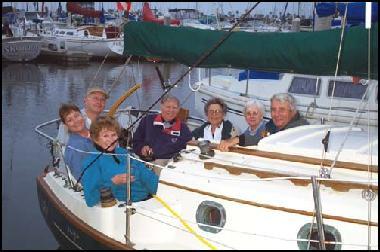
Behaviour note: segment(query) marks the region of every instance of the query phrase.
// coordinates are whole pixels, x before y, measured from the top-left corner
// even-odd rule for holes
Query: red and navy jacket
[[[141,151],[142,147],[146,145],[150,146],[153,150],[154,158],[159,159],[169,159],[171,158],[182,149],[186,148],[186,143],[192,139],[192,134],[187,125],[176,118],[171,122],[166,122],[162,119],[161,114],[156,114],[154,115],[147,115],[141,120],[139,125],[134,134],[133,139],[133,150],[136,154],[141,155]]]

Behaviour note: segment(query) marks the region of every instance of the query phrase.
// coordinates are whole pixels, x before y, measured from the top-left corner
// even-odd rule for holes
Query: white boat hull
[[[45,37],[44,42],[45,48],[51,46],[49,47],[59,48],[60,51],[73,52],[84,52],[93,57],[104,57],[108,55],[107,57],[114,58],[121,58],[121,56],[113,51],[108,47],[108,43],[113,43],[122,40],[121,38],[113,39],[105,39],[101,38],[97,39],[72,38],[60,37]]]
[[[55,200],[59,200],[63,210],[73,215],[79,221],[70,221],[71,228],[68,232],[69,237],[76,237],[77,244],[81,244],[81,248],[93,248],[94,243],[88,244],[82,240],[82,232],[96,242],[108,248],[164,249],[306,249],[309,240],[317,241],[315,229],[312,238],[307,237],[312,223],[316,224],[315,201],[311,179],[313,175],[318,180],[321,206],[321,212],[327,240],[336,243],[328,244],[328,248],[343,249],[378,249],[378,187],[377,132],[371,132],[372,141],[368,143],[368,133],[354,127],[350,133],[350,139],[346,143],[330,172],[331,178],[320,177],[322,162],[326,168],[330,168],[321,157],[323,133],[328,127],[324,125],[306,125],[280,132],[263,139],[257,147],[243,148],[229,152],[215,151],[215,155],[206,159],[200,158],[200,150],[195,146],[189,146],[182,152],[179,161],[172,160],[161,170],[158,191],[153,198],[132,204],[133,213],[130,217],[130,243],[126,243],[126,221],[125,206],[120,206],[121,201],[113,207],[103,208],[101,206],[87,207],[81,192],[75,192],[71,187],[65,187],[65,181],[60,177],[55,177],[53,170],[38,178],[39,195],[54,195]],[[340,151],[340,147],[348,128],[332,127],[328,148],[325,158],[331,161]],[[45,205],[52,205],[48,202],[40,202],[42,212],[47,222],[51,223]],[[62,161],[59,170],[64,171]]]
[[[251,99],[256,99],[262,102],[265,107],[265,116],[270,118],[270,98],[277,93],[287,93],[288,91],[291,75],[284,77],[283,84],[278,81],[262,80],[249,80],[248,96],[244,96],[246,89],[246,80],[242,81],[238,81],[234,78],[230,76],[213,76],[210,86],[208,77],[196,83],[195,86],[200,85],[199,89],[195,94],[195,104],[197,111],[203,114],[204,109],[204,105],[209,99],[217,97],[222,98],[228,106],[227,117],[234,125],[242,131],[246,129],[248,125],[246,123],[243,114],[243,110],[246,102]],[[304,116],[313,124],[319,124],[323,119],[327,124],[334,123],[348,125],[352,120],[356,113],[356,108],[361,105],[356,119],[352,125],[357,125],[378,127],[378,105],[376,97],[377,91],[377,81],[374,81],[372,90],[369,94],[369,100],[361,104],[359,99],[344,99],[335,98],[331,100],[327,95],[327,85],[321,85],[320,95],[317,98],[310,95],[299,95],[293,94],[297,101],[297,107],[300,113]],[[330,112],[330,120],[326,120]],[[332,109],[330,110],[330,103]]]
[[[17,37],[13,38],[2,38],[2,57],[10,61],[14,61],[18,62],[29,61],[34,60],[40,54],[42,43],[40,39],[35,37]]]

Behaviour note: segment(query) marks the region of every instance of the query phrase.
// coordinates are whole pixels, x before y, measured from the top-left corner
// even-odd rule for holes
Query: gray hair
[[[208,100],[204,107],[204,111],[207,116],[208,112],[208,108],[213,104],[217,104],[221,106],[224,116],[227,112],[227,106],[223,100],[224,99],[218,98],[213,98],[209,100]]]
[[[246,103],[243,111],[245,115],[246,113],[248,109],[248,108],[253,107],[254,107],[258,108],[261,112],[263,116],[265,112],[265,108],[264,106],[260,101],[256,100],[250,100],[246,102]]]
[[[293,112],[297,111],[297,107],[295,98],[291,95],[287,93],[277,93],[279,94],[274,94],[271,99],[271,104],[273,100],[276,100],[282,103],[287,102],[288,102],[289,105],[292,112],[293,110]]]
[[[180,102],[178,98],[172,95],[168,94],[167,94],[161,98],[161,104],[163,104],[167,101],[172,100],[176,101],[177,105],[180,107]]]

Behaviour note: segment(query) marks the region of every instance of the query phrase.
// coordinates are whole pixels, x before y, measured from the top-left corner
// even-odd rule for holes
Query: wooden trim
[[[261,207],[273,210],[277,210],[286,212],[291,213],[304,215],[309,216],[314,216],[313,212],[308,211],[304,210],[300,210],[289,208],[260,203],[252,201],[244,200],[230,197],[209,192],[202,191],[197,189],[191,188],[162,180],[159,181],[159,182],[168,186],[169,186],[189,191],[209,196],[243,204],[245,204],[257,207]],[[326,214],[322,214],[323,219],[331,219],[339,221],[357,224],[368,226],[368,225],[373,226],[378,226],[378,222],[369,222],[366,220],[356,219],[345,217]]]
[[[227,170],[231,174],[235,175],[239,175],[242,173],[253,174],[260,178],[283,177],[289,177],[289,174],[275,172],[269,171],[265,171],[240,167],[222,164],[217,163],[213,162],[204,162],[204,168],[210,170],[216,167]],[[341,192],[346,192],[352,189],[369,189],[368,185],[355,182],[337,181],[322,180],[318,182],[326,187],[330,187],[334,190]],[[311,179],[289,179],[294,185],[299,186],[306,186],[311,183]],[[378,186],[373,186],[373,185],[369,187],[377,193],[378,193]]]
[[[111,249],[126,250],[130,250],[134,249],[134,248],[113,239],[103,234],[97,230],[93,228],[84,222],[76,216],[57,198],[43,178],[45,175],[43,174],[37,177],[37,186],[40,186],[42,190],[48,199],[51,204],[57,209],[68,222],[77,228],[84,233],[85,233],[91,237],[95,240],[103,244]]]
[[[253,149],[249,149],[242,147],[234,146],[230,149],[234,152],[238,153],[258,156],[267,158],[284,160],[286,161],[306,163],[306,164],[321,165],[330,167],[334,161],[325,159],[325,160],[320,159],[316,158],[302,156],[296,155],[285,154],[276,152],[270,152],[257,150]],[[360,171],[368,171],[368,165],[351,162],[336,161],[334,168],[342,168]],[[370,165],[370,172],[378,173],[378,165]]]
[[[277,152],[273,152],[263,151],[255,149],[249,149],[244,147],[238,146],[230,146],[230,152],[240,153],[241,154],[257,156],[271,159],[275,159],[293,162],[298,162],[315,165],[321,165],[330,167],[333,162],[332,160],[324,160],[316,158],[308,157],[297,155],[286,154]],[[334,168],[343,168],[352,170],[363,171],[368,171],[368,167],[370,167],[370,172],[378,173],[378,165],[367,165],[351,162],[336,161]],[[209,146],[214,149],[217,147],[214,143]],[[198,146],[193,142],[191,142],[187,145]]]

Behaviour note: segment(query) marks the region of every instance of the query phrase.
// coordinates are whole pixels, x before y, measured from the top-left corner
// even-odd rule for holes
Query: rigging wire
[[[201,56],[187,71],[180,76],[176,82],[167,89],[164,92],[144,113],[136,119],[136,121],[129,126],[127,130],[128,130],[133,127],[136,123],[150,111],[161,99],[163,97],[184,78],[188,73],[192,71],[193,68],[195,68],[202,63],[213,53],[214,53],[217,48],[220,47],[223,42],[231,36],[232,32],[236,26],[246,18],[256,7],[260,2],[257,2],[251,9],[247,11],[241,19],[233,25],[230,29],[216,44],[208,51]]]
[[[328,174],[331,175],[333,169],[340,154],[343,149],[345,143],[348,138],[348,136],[351,132],[353,127],[353,124],[358,114],[359,109],[364,99],[367,95],[367,93],[369,93],[370,88],[372,92],[373,85],[372,88],[368,87],[363,95],[360,103],[356,110],[355,114],[350,123],[350,125],[346,133],[342,142],[341,143],[333,161],[333,162],[330,167]],[[367,85],[369,82],[369,80],[367,80]],[[369,114],[368,115],[369,117]]]
[[[331,121],[330,120],[332,108],[332,103],[335,91],[336,81],[337,76],[338,72],[340,59],[342,46],[343,42],[344,34],[346,23],[346,22],[348,3],[346,3],[346,7],[344,16],[341,24],[342,28],[341,33],[339,47],[338,51],[337,60],[334,77],[333,87],[330,98],[330,102],[329,109],[327,117],[327,122]],[[323,162],[325,158],[326,151],[322,145],[322,156],[321,161],[320,176],[331,178],[331,170],[330,168],[330,172],[323,166]],[[330,130],[331,130],[331,127],[325,129],[325,135],[327,135]],[[335,165],[335,161],[333,164]]]
[[[126,69],[126,68],[130,61],[132,57],[133,56],[129,56],[125,62],[122,70],[118,76],[112,84],[108,91],[107,92],[107,93],[109,96],[111,92],[115,85],[119,80],[122,75]]]
[[[136,123],[145,116],[165,95],[169,93],[169,91],[177,85],[191,70],[199,65],[205,61],[211,54],[215,52],[216,49],[220,47],[223,42],[231,36],[232,32],[235,28],[241,22],[257,7],[260,2],[257,2],[251,9],[247,11],[241,19],[233,25],[227,33],[208,51],[201,56],[185,73],[180,76],[176,82],[163,92],[163,94],[145,111],[140,115],[138,117],[127,129],[127,131],[128,131],[134,127]],[[101,152],[95,159],[84,168],[81,175],[100,157],[104,152]],[[109,145],[105,150],[106,151],[120,139],[117,139]],[[83,176],[80,176],[80,177],[77,182],[78,184],[82,177]]]
[[[334,77],[335,77],[332,91],[330,99],[330,109],[328,115],[327,121],[330,121],[331,111],[332,103],[334,96],[336,83],[336,79],[338,72],[341,55],[343,41],[344,37],[346,22],[347,15],[348,3],[346,3],[345,13],[341,24],[342,28],[339,47],[337,58],[337,60],[336,67]]]
[[[370,140],[370,133],[371,135],[370,126],[370,112],[369,114],[370,107],[368,102],[367,110],[368,116],[367,114],[368,121],[367,119],[368,125],[367,124],[368,136],[368,143],[369,147],[368,151],[369,155],[368,159],[368,194],[373,194],[371,186],[369,181],[372,180],[372,169],[370,169],[370,165],[372,165],[372,143]],[[370,221],[371,223],[372,210],[371,205],[372,200],[370,195],[368,195],[369,198],[367,199],[368,203],[368,224],[367,228],[368,236],[367,246],[368,250],[371,250],[371,228]],[[370,80],[370,72],[371,46],[371,42],[370,37],[371,30],[369,27],[368,32],[368,80]]]
[[[94,76],[94,77],[90,83],[90,85],[88,86],[92,87],[94,82],[95,82],[96,78],[105,62],[111,52],[111,51],[109,48],[108,51],[103,60],[96,73]],[[116,36],[117,39],[120,36],[121,30],[122,29],[120,29]],[[95,40],[94,42],[96,42]]]

